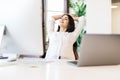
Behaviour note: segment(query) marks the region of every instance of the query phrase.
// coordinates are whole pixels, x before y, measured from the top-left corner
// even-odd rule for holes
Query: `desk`
[[[43,60],[38,59],[34,59],[30,58],[32,59],[24,59],[16,60],[18,61],[14,64],[12,64],[0,66],[0,80],[120,80],[120,65],[106,66],[100,66],[78,67],[74,65],[70,64],[67,63],[67,60],[62,60],[46,62]]]

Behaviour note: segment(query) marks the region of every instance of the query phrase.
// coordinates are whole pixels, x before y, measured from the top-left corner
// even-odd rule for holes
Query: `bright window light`
[[[111,8],[118,8],[118,6],[111,6]]]

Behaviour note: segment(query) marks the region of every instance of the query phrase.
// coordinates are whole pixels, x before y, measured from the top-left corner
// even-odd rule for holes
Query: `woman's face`
[[[69,16],[65,15],[61,17],[60,22],[60,26],[63,28],[67,28],[69,21],[68,17]]]

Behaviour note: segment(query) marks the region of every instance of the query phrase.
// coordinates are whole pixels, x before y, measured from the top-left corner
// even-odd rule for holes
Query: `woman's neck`
[[[60,28],[60,32],[66,32],[66,28]]]

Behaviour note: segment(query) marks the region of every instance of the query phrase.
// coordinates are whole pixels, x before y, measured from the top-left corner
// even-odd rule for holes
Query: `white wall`
[[[108,34],[111,33],[111,0],[88,0],[86,1],[87,3],[87,15],[86,13],[87,17],[87,23],[86,30],[87,28],[87,33],[98,33],[102,34],[103,33],[107,34],[108,32]]]
[[[43,46],[42,35],[41,14],[41,0],[0,0],[0,24],[6,25],[7,29],[7,33],[4,37],[2,45],[2,48],[0,52],[16,53],[28,54],[33,54],[38,55],[43,54],[43,49],[42,44]]]
[[[118,7],[117,8],[113,8],[112,11],[112,32],[115,34],[120,34],[120,1],[119,3],[115,3],[112,5],[117,5]]]

